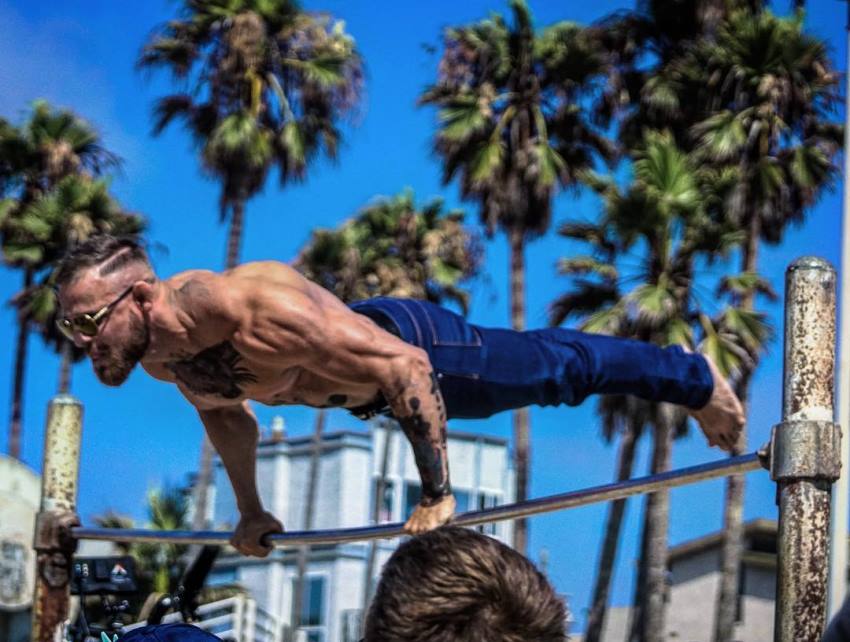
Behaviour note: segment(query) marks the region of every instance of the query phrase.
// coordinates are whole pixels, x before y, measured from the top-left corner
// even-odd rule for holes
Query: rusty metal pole
[[[35,548],[37,555],[37,567],[32,618],[32,642],[55,642],[61,640],[68,615],[70,595],[69,586],[75,542],[70,529],[76,522],[76,503],[82,423],[82,405],[76,398],[65,394],[56,396],[50,403],[47,420],[43,460],[41,506],[36,521]]]
[[[816,257],[802,257],[787,269],[786,283],[783,404],[783,421],[773,428],[770,461],[772,478],[777,482],[777,500],[779,507],[777,593],[774,639],[778,642],[820,642],[825,622],[831,487],[840,472],[840,431],[834,421],[834,393],[836,272],[829,263]]]

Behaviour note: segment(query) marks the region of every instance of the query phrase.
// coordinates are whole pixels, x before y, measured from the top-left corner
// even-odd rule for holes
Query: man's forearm
[[[422,485],[422,505],[427,506],[437,503],[444,497],[451,494],[447,453],[446,418],[445,405],[434,372],[429,372],[428,376],[417,378],[389,400],[393,413],[411,444]]]
[[[256,485],[256,450],[258,438],[258,427],[255,417],[243,405],[231,408],[198,411],[211,441],[220,456],[231,483],[240,513],[244,515],[263,512]]]

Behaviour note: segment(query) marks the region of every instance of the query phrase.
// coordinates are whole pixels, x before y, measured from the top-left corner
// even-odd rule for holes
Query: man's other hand
[[[704,407],[697,410],[691,410],[690,413],[698,422],[707,439],[710,446],[718,446],[735,454],[740,454],[739,440],[745,420],[742,404],[734,392],[711,359],[703,354],[711,372],[714,386],[710,400]]]
[[[261,538],[271,533],[280,533],[284,530],[281,522],[268,512],[263,512],[255,514],[242,514],[234,534],[230,541],[231,545],[244,555],[264,557],[270,553],[273,547],[263,543]]]
[[[420,503],[415,509],[413,513],[404,526],[404,531],[409,534],[414,535],[423,533],[434,529],[445,524],[450,520],[454,513],[456,505],[456,499],[451,495],[446,495],[435,503],[425,506]]]

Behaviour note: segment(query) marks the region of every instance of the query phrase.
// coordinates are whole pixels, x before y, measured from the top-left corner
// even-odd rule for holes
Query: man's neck
[[[172,360],[177,356],[185,351],[190,343],[190,334],[197,326],[193,313],[188,307],[184,296],[167,281],[158,281],[156,287],[152,302],[152,306],[147,320],[150,334],[150,343],[146,355],[146,360],[153,362],[164,362]]]

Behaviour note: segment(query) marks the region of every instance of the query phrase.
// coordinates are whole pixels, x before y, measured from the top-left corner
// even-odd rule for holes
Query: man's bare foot
[[[711,373],[714,386],[710,400],[705,406],[697,410],[690,410],[690,414],[697,420],[708,441],[710,446],[719,446],[725,450],[732,452],[738,443],[745,420],[743,408],[734,392],[711,359],[703,354]]]
[[[405,532],[412,535],[420,534],[434,529],[445,524],[450,520],[454,513],[456,505],[456,499],[451,495],[447,495],[439,500],[438,502],[429,506],[417,505],[413,513],[406,523],[404,527]]]

